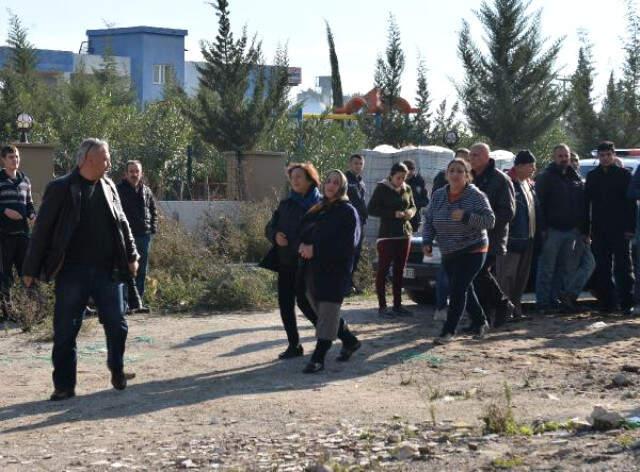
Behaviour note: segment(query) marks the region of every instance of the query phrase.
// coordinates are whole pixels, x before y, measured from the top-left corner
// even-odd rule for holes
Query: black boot
[[[302,373],[315,373],[324,370],[324,362],[326,355],[330,348],[332,344],[331,340],[318,339],[317,342],[316,347],[309,362],[304,369]]]
[[[278,358],[282,360],[289,359],[302,356],[304,354],[303,347],[299,344],[297,345],[289,345],[287,349],[283,352],[279,354]]]

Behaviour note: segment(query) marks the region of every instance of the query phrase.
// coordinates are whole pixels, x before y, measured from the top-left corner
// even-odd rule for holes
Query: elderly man
[[[150,188],[142,182],[143,173],[140,161],[132,160],[127,162],[125,177],[117,187],[123,209],[135,239],[136,247],[140,255],[139,268],[135,283],[139,296],[135,295],[133,287],[129,287],[129,295],[128,300],[130,310],[141,313],[148,313],[149,309],[141,304],[145,289],[145,281],[148,265],[148,255],[153,235],[157,233],[157,210],[154,196]]]
[[[621,308],[624,315],[634,315],[633,285],[634,281],[632,270],[631,241],[634,237],[636,226],[636,201],[627,197],[627,192],[631,182],[631,175],[628,170],[616,164],[614,142],[604,141],[597,146],[599,165],[587,175],[585,189],[587,229],[589,226],[588,216],[592,215],[590,226],[593,252],[596,260],[595,276],[597,297],[601,312],[608,313]],[[615,270],[612,278],[612,262]]]
[[[49,183],[45,191],[23,267],[25,285],[29,288],[37,277],[46,280],[55,279],[55,293],[53,359],[53,380],[55,389],[49,400],[64,400],[75,396],[77,361],[76,338],[81,326],[86,305],[90,296],[95,300],[106,335],[108,354],[107,364],[111,372],[111,383],[115,389],[122,390],[133,375],[124,373],[123,359],[128,328],[125,318],[124,286],[122,281],[138,270],[138,255],[133,237],[123,212],[115,184],[105,175],[111,164],[108,144],[102,140],[90,138],[83,141],[77,153],[77,165],[72,172]]]
[[[494,228],[489,231],[489,242],[488,253],[484,267],[477,276],[474,283],[480,302],[492,321],[494,327],[500,327],[512,317],[514,306],[502,290],[494,274],[496,265],[496,257],[506,254],[509,224],[514,217],[516,208],[514,187],[509,177],[495,167],[495,161],[489,156],[490,148],[486,143],[477,143],[470,148],[469,160],[474,178],[474,184],[486,194],[496,219]]]
[[[536,303],[539,314],[547,314],[558,306],[558,298],[568,282],[568,270],[575,247],[575,243],[578,238],[584,238],[585,244],[589,242],[586,232],[584,206],[584,185],[580,176],[570,164],[570,148],[565,144],[557,144],[553,150],[553,160],[537,178],[535,186],[539,204],[538,220],[543,242],[538,261],[536,284]]]

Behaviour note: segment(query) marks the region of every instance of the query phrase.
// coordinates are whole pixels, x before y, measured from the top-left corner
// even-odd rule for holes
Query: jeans
[[[22,277],[22,267],[29,242],[29,238],[25,235],[3,235],[0,239],[1,261],[1,293],[3,298],[9,302],[9,292],[14,280],[13,267],[15,267],[18,276]]]
[[[54,337],[52,358],[53,362],[53,380],[55,388],[61,390],[74,390],[76,383],[77,355],[76,338],[82,324],[85,309],[90,296],[95,301],[105,332],[108,355],[107,364],[111,371],[120,373],[123,369],[123,360],[128,329],[125,313],[124,284],[114,280],[112,272],[92,266],[70,264],[64,266],[55,279]]]
[[[568,275],[565,287],[565,292],[577,298],[580,294],[586,285],[594,271],[596,264],[590,245],[585,242],[583,236],[578,236],[569,266],[568,271]]]
[[[436,309],[444,309],[447,307],[449,295],[449,282],[446,271],[443,264],[441,264],[438,270],[436,278]]]
[[[446,271],[450,285],[450,302],[446,321],[443,327],[441,335],[449,334],[454,335],[456,331],[461,317],[466,309],[472,319],[471,328],[478,328],[484,325],[487,321],[484,311],[478,300],[474,287],[473,281],[485,265],[486,253],[466,253],[443,258],[443,265]]]
[[[548,308],[554,305],[559,294],[566,280],[569,267],[569,262],[575,246],[575,241],[580,236],[577,230],[571,230],[563,231],[550,228],[544,241],[542,249],[538,259],[536,286],[536,301],[538,308]]]
[[[383,308],[387,308],[385,289],[386,291],[386,276],[393,263],[392,292],[393,290],[393,306],[397,308],[401,306],[401,296],[403,275],[410,249],[410,238],[397,238],[395,239],[385,239],[377,241],[378,261],[378,267],[376,275],[376,290],[378,299],[379,307]]]
[[[633,307],[633,297],[632,293],[634,282],[632,267],[630,241],[620,232],[609,231],[611,232],[594,232],[592,247],[596,263],[595,277],[596,285],[596,293],[601,308],[612,309],[619,303],[623,309]],[[612,275],[612,262],[614,270]],[[612,281],[615,277],[615,285]]]
[[[145,289],[145,282],[148,265],[148,257],[152,239],[152,234],[148,234],[135,237],[135,242],[138,252],[140,255],[138,271],[136,277],[136,285],[141,299],[143,298]]]

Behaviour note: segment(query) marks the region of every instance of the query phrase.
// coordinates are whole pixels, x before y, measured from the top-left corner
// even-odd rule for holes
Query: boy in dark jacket
[[[350,156],[349,165],[349,169],[345,173],[348,183],[348,188],[347,195],[350,202],[356,210],[358,214],[360,223],[360,236],[356,250],[353,268],[353,274],[358,268],[364,236],[364,227],[368,216],[366,198],[366,188],[362,176],[365,163],[364,157],[359,154],[354,154]],[[351,285],[352,291],[357,294],[363,293],[354,283],[352,274]]]
[[[501,327],[512,315],[514,307],[502,290],[494,274],[496,262],[496,256],[506,255],[509,225],[515,214],[515,194],[512,182],[504,173],[495,167],[495,161],[489,157],[490,150],[489,146],[483,143],[477,143],[471,148],[469,158],[473,173],[475,185],[486,194],[496,218],[495,225],[489,232],[489,250],[485,264],[475,280],[474,285],[481,303],[494,327]]]
[[[604,141],[597,146],[600,164],[587,175],[585,190],[587,230],[589,227],[587,215],[591,215],[590,233],[593,241],[592,246],[596,262],[595,276],[596,280],[596,293],[601,311],[608,313],[616,310],[618,303],[625,315],[633,314],[633,280],[630,242],[634,235],[636,227],[636,201],[628,198],[627,193],[631,180],[631,175],[629,171],[615,164],[615,149],[612,141]],[[612,261],[614,266],[615,286],[612,280]]]
[[[507,253],[497,257],[496,269],[497,279],[504,292],[514,305],[514,317],[522,318],[521,299],[528,282],[532,262],[536,227],[536,200],[532,183],[530,179],[535,171],[535,157],[528,149],[519,152],[514,161],[514,166],[508,173],[514,185],[516,204],[516,214],[509,226]]]
[[[429,200],[425,180],[416,168],[416,163],[412,160],[405,160],[404,163],[409,171],[409,172],[406,182],[411,188],[416,208],[416,213],[410,221],[414,233],[418,231],[421,221],[422,209],[426,207],[429,203]]]
[[[18,170],[20,165],[20,157],[19,150],[13,145],[3,147],[0,151],[1,161],[3,168],[0,172],[0,246],[2,267],[0,294],[2,298],[2,318],[8,318],[10,313],[10,291],[13,281],[13,267],[15,267],[18,275],[22,277],[22,268],[29,241],[29,226],[28,221],[33,221],[36,215],[31,193],[31,184],[29,178],[23,173]]]

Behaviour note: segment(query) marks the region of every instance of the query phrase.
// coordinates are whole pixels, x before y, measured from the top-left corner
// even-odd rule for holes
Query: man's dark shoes
[[[413,316],[413,313],[402,306],[401,305],[396,307],[392,308],[392,312],[395,316],[404,317]]]
[[[136,377],[134,373],[126,373],[123,371],[112,371],[111,376],[111,383],[114,388],[118,390],[124,390],[127,386],[127,380],[130,380]]]
[[[149,314],[151,310],[150,309],[149,307],[141,305],[140,307],[132,309],[132,313],[141,314]]]
[[[320,371],[324,370],[324,364],[318,362],[310,361],[305,367],[302,372],[306,374],[310,374],[319,372]]]
[[[579,310],[577,304],[577,298],[572,295],[566,293],[562,293],[558,298],[560,302],[560,306],[562,311],[569,314],[573,313],[577,313]]]
[[[285,351],[280,354],[279,354],[278,358],[282,360],[303,356],[304,352],[303,353],[303,348],[301,345],[293,346],[290,345]]]
[[[62,401],[75,397],[75,392],[72,388],[72,390],[63,390],[55,389],[49,399],[51,401]]]
[[[356,341],[355,343],[349,346],[343,346],[341,350],[339,355],[336,360],[339,362],[344,362],[348,361],[351,357],[362,345],[360,341]]]

